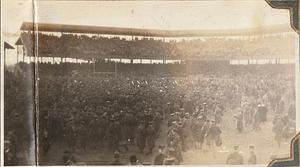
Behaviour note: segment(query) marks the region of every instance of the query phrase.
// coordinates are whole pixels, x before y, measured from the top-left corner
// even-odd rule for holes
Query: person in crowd
[[[249,151],[250,155],[248,159],[248,164],[254,165],[257,164],[257,157],[254,150],[256,148],[253,146],[249,146]]]
[[[121,163],[120,159],[120,155],[119,151],[115,151],[114,154],[114,158],[113,163],[112,161],[110,165],[123,165],[123,163]]]
[[[72,151],[66,150],[65,150],[62,157],[63,163],[65,165],[72,165],[76,163],[77,162],[75,157],[74,156],[71,152]]]
[[[228,155],[226,162],[227,165],[243,165],[244,163],[244,159],[242,155],[239,151],[239,146],[235,145],[237,146],[234,146],[234,151]]]
[[[176,156],[176,152],[174,148],[170,147],[168,149],[168,156],[164,159],[163,164],[164,165],[179,165],[180,163]]]
[[[139,162],[136,156],[135,155],[131,155],[129,158],[129,165],[139,165]]]
[[[162,146],[159,146],[158,149],[158,155],[156,155],[154,159],[154,163],[152,164],[157,165],[163,165],[164,161],[166,157],[166,155],[164,153],[164,148],[166,147]]]
[[[71,74],[72,70],[65,70],[64,65],[74,69],[90,69],[88,64],[79,65],[74,63],[51,64],[41,63],[39,70],[46,75],[39,76],[39,121],[41,141],[44,149],[48,154],[40,156],[49,156],[53,145],[58,145],[68,150],[73,154],[83,151],[88,153],[94,149],[101,151],[120,151],[120,142],[127,141],[131,149],[127,152],[135,151],[149,155],[155,148],[158,138],[166,136],[166,147],[171,147],[171,154],[180,162],[184,162],[182,152],[201,148],[203,152],[213,149],[221,135],[226,135],[222,128],[226,122],[238,121],[236,125],[231,125],[240,132],[247,133],[253,128],[256,134],[265,128],[266,124],[261,124],[262,121],[270,121],[267,116],[275,114],[279,109],[281,114],[274,117],[273,126],[274,139],[279,143],[283,140],[291,137],[295,122],[292,117],[293,105],[288,110],[285,104],[296,104],[288,90],[292,89],[291,76],[281,73],[271,75],[267,73],[258,74],[247,70],[241,70],[232,75],[222,71],[222,75],[208,72],[200,76],[190,77],[183,76],[179,73],[168,74],[137,72],[127,73],[125,69],[116,77],[109,76],[99,77],[94,77],[80,70],[82,73]],[[5,133],[12,135],[5,135],[5,139],[15,146],[10,149],[17,154],[24,145],[29,145],[31,137],[29,132],[23,131],[28,125],[28,119],[24,111],[31,110],[25,105],[30,96],[30,92],[24,88],[28,81],[28,76],[23,73],[8,73],[9,78],[4,85],[9,85],[4,93],[8,95],[5,99]],[[258,104],[264,104],[267,113],[258,108]],[[26,71],[28,67],[25,63],[20,65]],[[231,116],[235,111],[239,111],[235,118]],[[223,121],[225,113],[231,117]],[[275,89],[282,93],[278,95],[274,93]],[[54,75],[52,71],[56,71],[58,75]],[[103,66],[110,63],[102,62]],[[17,96],[19,100],[12,100]],[[260,92],[255,91],[259,87]],[[7,157],[12,154],[6,153]]]

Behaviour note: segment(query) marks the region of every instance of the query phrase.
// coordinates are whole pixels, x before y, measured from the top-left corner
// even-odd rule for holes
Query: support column
[[[19,45],[17,45],[17,65],[19,61],[20,60],[18,60],[20,48],[19,49]]]
[[[6,50],[8,49],[4,48],[4,72],[6,69]]]

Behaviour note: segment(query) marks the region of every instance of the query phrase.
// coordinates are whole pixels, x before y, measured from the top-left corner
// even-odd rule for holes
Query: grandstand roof
[[[19,37],[17,41],[16,40],[15,45],[23,45],[23,43],[20,37]]]
[[[40,23],[24,22],[19,30],[24,31],[33,31],[34,29],[40,32],[55,32],[78,33],[95,34],[118,35],[137,36],[160,37],[189,37],[212,36],[247,36],[265,34],[271,34],[287,32],[293,32],[293,30],[287,25],[266,26],[254,28],[246,29],[210,29],[188,30],[167,30],[151,29],[129,28],[114,27],[98,26],[72,25],[60,24]]]
[[[14,47],[7,42],[4,42],[4,49],[16,49]]]

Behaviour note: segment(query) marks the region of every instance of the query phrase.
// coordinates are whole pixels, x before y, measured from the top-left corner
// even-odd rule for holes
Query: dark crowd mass
[[[95,57],[103,58],[108,56],[117,58],[121,56],[123,59],[138,58],[146,58],[159,59],[163,58],[172,59],[183,59],[188,58],[192,59],[199,58],[200,54],[202,59],[222,59],[225,57],[228,59],[237,58],[248,59],[249,57],[259,59],[263,57],[268,57],[271,55],[275,58],[284,56],[293,57],[294,49],[292,43],[294,43],[294,38],[293,34],[263,36],[235,38],[224,38],[214,37],[199,39],[174,39],[166,40],[162,38],[151,38],[143,37],[127,38],[92,35],[86,35],[64,34],[60,35],[40,33],[36,34],[38,50],[39,55],[43,55],[46,57],[52,57],[52,55],[75,58],[82,58],[82,54],[86,58],[91,59]],[[33,55],[34,42],[32,42],[34,38],[32,33],[22,32],[21,37],[23,42],[27,43],[26,48],[27,55]]]
[[[278,144],[273,147],[281,147],[281,143],[291,138],[295,132],[295,101],[294,74],[282,69],[294,69],[289,65],[271,65],[272,68],[255,65],[248,69],[244,67],[240,68],[234,73],[230,70],[218,69],[219,73],[200,72],[190,75],[182,73],[175,74],[166,72],[156,73],[123,72],[120,68],[118,75],[93,75],[89,73],[71,72],[57,73],[63,64],[39,64],[38,87],[38,106],[26,106],[33,100],[34,90],[28,89],[33,81],[33,76],[29,76],[32,64],[19,63],[13,72],[5,71],[5,165],[18,165],[26,162],[32,143],[33,138],[28,128],[32,127],[37,130],[38,143],[39,164],[49,164],[49,158],[58,157],[52,164],[63,165],[90,164],[89,160],[81,158],[80,155],[99,153],[104,153],[106,158],[98,160],[98,164],[109,165],[136,165],[140,164],[169,165],[185,164],[187,160],[183,156],[187,151],[200,151],[206,154],[214,154],[227,143],[228,130],[224,130],[224,125],[230,123],[234,134],[253,133],[257,134],[265,130],[263,125],[272,122],[272,140]],[[258,158],[255,152],[256,146],[244,144],[246,145],[234,145],[232,150],[223,159],[223,163],[235,165],[240,164],[258,164]],[[246,157],[239,152],[240,147],[249,147],[250,156]],[[71,63],[65,65],[77,67],[80,65]],[[29,118],[31,113],[33,117],[37,116],[37,120]],[[143,161],[143,157],[152,157],[149,159]],[[280,72],[273,72],[276,67]],[[88,68],[93,65],[83,65]]]

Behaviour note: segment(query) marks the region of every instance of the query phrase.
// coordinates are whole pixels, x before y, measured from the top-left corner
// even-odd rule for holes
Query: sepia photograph
[[[299,35],[291,26],[291,12],[287,9],[274,9],[264,0],[140,1],[116,1],[2,0],[2,23],[1,58],[2,62],[1,119],[1,154],[4,166],[104,165],[267,165],[272,159],[290,157],[290,141],[297,132],[296,119],[297,79],[299,64]]]

